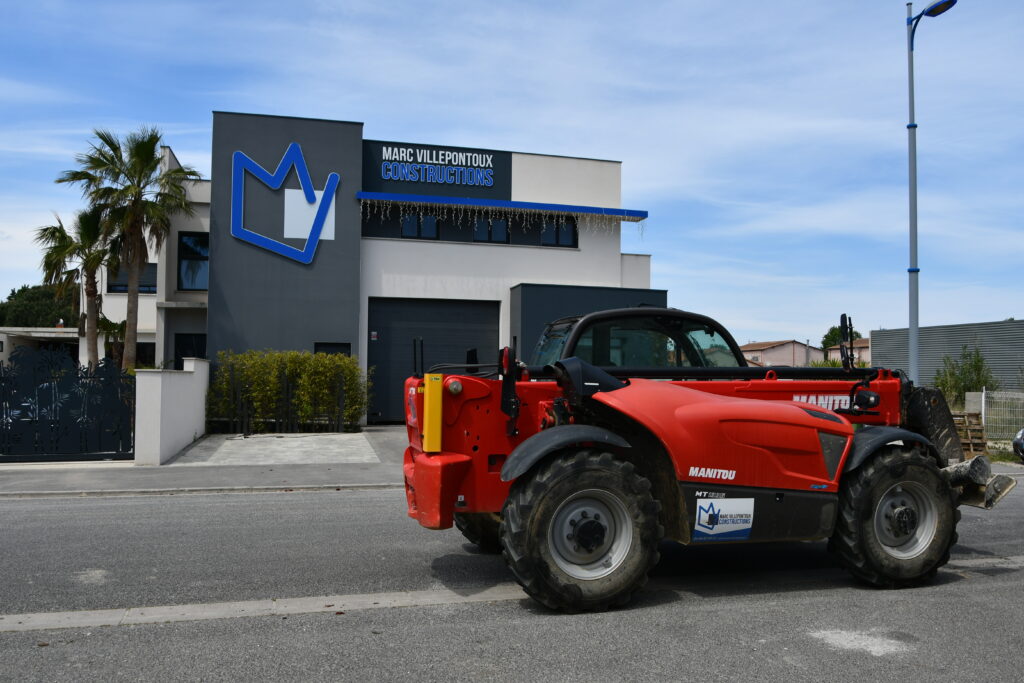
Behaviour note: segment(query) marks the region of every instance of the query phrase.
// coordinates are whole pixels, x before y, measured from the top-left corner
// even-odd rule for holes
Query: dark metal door
[[[399,422],[404,419],[403,382],[413,371],[413,338],[423,338],[425,367],[444,362],[464,362],[468,348],[478,348],[481,363],[497,357],[499,328],[500,302],[455,300],[370,298],[369,302],[368,325],[368,364],[374,368],[372,396],[368,417],[369,422]]]

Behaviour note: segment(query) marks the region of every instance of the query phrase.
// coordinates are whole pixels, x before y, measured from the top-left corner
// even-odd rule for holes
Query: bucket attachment
[[[952,487],[961,489],[957,504],[969,505],[985,509],[991,509],[1017,485],[1016,480],[1008,475],[992,475],[989,460],[982,455],[941,469],[943,475]]]

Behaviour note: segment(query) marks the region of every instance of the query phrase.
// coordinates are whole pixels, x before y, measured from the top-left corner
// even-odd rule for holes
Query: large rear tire
[[[658,546],[664,532],[658,518],[661,505],[650,494],[651,482],[636,473],[632,464],[616,459],[610,453],[584,449],[556,458],[515,482],[503,509],[501,535],[505,560],[520,584],[531,597],[550,608],[568,611],[602,610],[628,603],[635,592],[646,583],[648,572],[659,559]]]
[[[487,553],[497,553],[501,551],[501,544],[499,536],[501,517],[495,513],[454,513],[454,524],[467,540],[476,545],[480,551]]]
[[[839,518],[829,546],[853,575],[871,585],[891,588],[918,585],[932,580],[940,567],[948,562],[950,549],[957,539],[956,528],[961,513],[955,507],[954,492],[943,478],[934,460],[913,450],[891,447],[878,453],[855,471],[845,476],[841,486]]]

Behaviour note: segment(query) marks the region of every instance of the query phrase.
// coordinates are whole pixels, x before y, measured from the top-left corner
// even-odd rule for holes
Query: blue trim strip
[[[446,205],[453,206],[475,206],[495,208],[533,210],[557,213],[568,213],[589,214],[616,217],[626,221],[638,222],[648,217],[648,211],[559,204],[473,198],[360,191],[356,193],[356,198],[362,200]]]
[[[908,130],[909,129],[914,129],[918,128],[918,124],[914,123],[911,123],[907,125]]]
[[[908,268],[907,271],[909,273],[918,273],[920,272],[920,268]]]

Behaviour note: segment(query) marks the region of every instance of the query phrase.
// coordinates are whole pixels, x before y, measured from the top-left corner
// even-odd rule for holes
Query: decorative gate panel
[[[110,360],[104,360],[95,368],[80,367],[66,352],[19,347],[13,351],[8,364],[0,363],[0,462],[36,460],[105,459],[128,459],[133,457],[135,378],[123,372]]]

